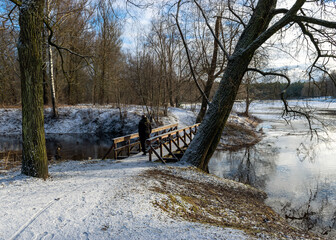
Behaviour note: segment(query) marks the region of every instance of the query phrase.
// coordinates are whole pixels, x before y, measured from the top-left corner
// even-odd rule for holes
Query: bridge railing
[[[132,134],[112,139],[112,145],[108,151],[102,159],[105,160],[112,150],[114,160],[115,159],[128,157],[132,154],[136,154],[140,152],[141,150],[140,146],[139,135],[138,133],[133,133],[135,134]],[[151,136],[154,136],[168,132],[176,130],[178,126],[178,122],[174,124],[168,125],[156,128],[152,130]]]
[[[155,154],[158,159],[165,163],[166,163],[166,160],[171,160],[178,161],[179,157],[175,152],[174,154],[174,149],[179,151],[182,156],[185,150],[183,148],[189,145],[196,133],[200,124],[196,124],[191,126],[180,129],[172,131],[156,136],[147,139],[146,143],[149,148],[149,160],[152,161],[152,154]],[[169,158],[164,158],[164,152],[168,152],[171,157]]]

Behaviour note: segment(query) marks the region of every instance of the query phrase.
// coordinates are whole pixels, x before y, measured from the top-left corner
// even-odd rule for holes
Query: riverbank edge
[[[157,167],[146,170],[139,175],[139,181],[146,185],[147,188],[155,194],[160,194],[160,199],[152,202],[153,206],[168,214],[172,219],[181,220],[209,225],[225,228],[231,228],[243,231],[249,236],[248,239],[324,239],[312,233],[291,226],[288,222],[265,203],[267,197],[266,193],[249,185],[216,176],[202,171],[195,167],[176,166],[172,166]]]

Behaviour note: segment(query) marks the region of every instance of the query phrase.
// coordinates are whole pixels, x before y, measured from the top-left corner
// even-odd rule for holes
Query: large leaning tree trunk
[[[299,9],[305,1],[299,0],[293,6],[291,10],[280,20],[265,34],[273,15],[273,11],[276,6],[277,0],[259,0],[257,5],[249,22],[239,38],[233,54],[229,59],[218,89],[201,124],[198,132],[181,160],[191,163],[204,171],[208,171],[208,164],[211,157],[216,149],[221,137],[223,129],[229,116],[237,94],[240,85],[243,77],[253,56],[255,51],[272,35],[281,28],[290,22],[288,16]]]
[[[22,173],[29,176],[44,178],[48,178],[48,166],[45,141],[43,106],[43,93],[42,48],[43,38],[42,40],[44,0],[25,0],[21,2],[19,19],[20,31],[18,46],[19,61],[20,65],[21,81],[22,107],[22,135],[23,143],[22,166]]]

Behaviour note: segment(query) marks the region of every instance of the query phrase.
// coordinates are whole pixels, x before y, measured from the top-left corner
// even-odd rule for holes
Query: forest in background
[[[292,83],[287,89],[285,95],[286,99],[300,99],[312,97],[322,97],[327,96],[336,97],[336,88],[334,82],[329,78],[322,78],[318,81],[314,82],[307,81],[307,82],[300,81]],[[250,98],[254,100],[281,100],[280,93],[285,89],[287,84],[282,82],[277,81],[275,82],[271,82],[251,83],[249,86]],[[237,97],[238,99],[242,100],[246,98],[246,84],[243,84]],[[336,79],[336,73],[331,73],[332,77]]]
[[[186,60],[182,43],[178,40],[177,31],[171,24],[166,16],[160,16],[157,20],[153,20],[150,32],[137,40],[139,47],[132,53],[122,50],[122,42],[121,35],[125,19],[117,15],[109,2],[103,0],[94,2],[86,0],[73,1],[69,0],[51,1],[50,12],[50,23],[52,30],[52,41],[65,48],[79,54],[73,54],[67,50],[59,52],[56,48],[52,48],[53,56],[53,65],[57,103],[69,105],[84,103],[101,104],[139,104],[151,106],[163,106],[172,105],[177,106],[182,102],[196,102],[200,97],[197,89],[191,81],[190,73],[186,64]],[[20,78],[18,56],[16,45],[19,33],[18,22],[18,13],[15,9],[11,14],[11,21],[7,21],[5,27],[0,29],[0,106],[21,105],[20,88]],[[44,105],[50,105],[51,101],[49,73],[48,66],[48,30],[45,26],[44,38],[45,42],[42,49],[44,62]],[[10,12],[12,6],[9,1],[2,4],[6,13]]]
[[[144,34],[137,39],[137,48],[131,53],[122,49],[122,32],[125,21],[120,14],[115,13],[113,7],[105,1],[97,1],[93,4],[87,0],[72,1],[68,0],[59,0],[50,2],[50,23],[53,33],[52,40],[61,46],[80,54],[76,55],[66,51],[59,52],[54,48],[52,57],[55,82],[56,97],[58,104],[71,105],[85,103],[98,104],[138,104],[157,107],[178,106],[182,103],[193,103],[202,101],[202,96],[193,80],[184,47],[173,19],[163,14],[152,20],[150,32]],[[200,11],[195,10],[195,15],[185,14],[183,21],[191,27],[183,29],[188,36],[192,36],[193,41],[189,41],[189,48],[192,58],[193,70],[201,87],[205,90],[208,78],[219,79],[223,72],[227,60],[220,54],[214,55],[215,44],[200,20],[202,16]],[[19,32],[18,23],[18,12],[14,10],[6,26],[0,30],[0,106],[21,105],[19,64],[16,44]],[[238,99],[280,99],[280,93],[287,86],[275,77],[266,82],[258,83],[256,76],[250,76],[250,80],[245,78],[238,95]],[[322,77],[314,82],[310,82],[302,80],[291,84],[286,93],[287,98],[298,98],[324,96],[336,96],[336,89],[332,79],[336,74]],[[44,67],[44,105],[51,105],[50,82],[49,77],[47,40],[49,33],[45,26],[43,51]],[[217,35],[230,49],[236,37],[233,26],[222,24],[218,22]],[[259,52],[251,65],[262,67],[267,61],[267,53]],[[209,96],[211,97],[218,87],[218,83],[214,81]],[[11,4],[3,3],[6,12],[10,11]]]

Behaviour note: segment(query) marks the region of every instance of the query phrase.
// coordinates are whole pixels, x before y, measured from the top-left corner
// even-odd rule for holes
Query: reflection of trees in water
[[[313,144],[307,144],[302,142],[296,150],[297,150],[297,156],[299,160],[299,161],[304,162],[304,161],[308,161],[313,163],[315,161],[316,157],[316,150]]]
[[[306,200],[296,201],[287,201],[281,204],[281,214],[294,225],[308,231],[312,231],[319,234],[324,235],[330,238],[336,238],[336,215],[335,204],[329,200],[329,192],[324,190],[328,188],[328,185],[321,188],[317,186],[314,190],[310,189]]]
[[[321,148],[326,148],[324,149],[329,151],[329,150],[333,151],[335,139],[333,139],[329,136],[327,132],[317,131],[316,134],[309,136],[305,136],[299,141],[301,141],[300,145],[296,148],[296,153],[298,160],[302,162],[307,161],[311,163],[314,163],[319,156],[319,152],[321,151]]]
[[[108,135],[104,136],[99,136],[91,134],[51,134],[47,136],[46,143],[48,155],[49,159],[57,160],[61,159],[65,160],[68,159],[77,160],[81,160],[91,158],[101,158],[110,146],[111,146],[112,142],[113,136]]]
[[[244,157],[240,163],[239,163],[237,171],[235,178],[238,178],[238,181],[244,183],[252,185],[256,182],[257,177],[256,176],[256,171],[254,165],[251,160],[251,150],[250,148],[246,148],[245,152]]]
[[[316,180],[316,187],[312,187],[307,191],[309,195],[300,200],[287,201],[280,204],[281,214],[294,225],[304,229],[310,231],[335,239],[336,237],[336,204],[335,199],[330,200],[330,196],[336,195],[333,191],[333,187],[325,181],[320,178]],[[302,162],[306,161],[314,164],[318,156],[320,157],[318,152],[322,150],[317,148],[323,146],[327,150],[331,150],[333,147],[334,139],[330,138],[327,133],[326,137],[322,135],[316,136],[316,140],[305,141],[301,143],[297,149],[297,157]]]
[[[0,152],[15,151],[21,151],[22,148],[21,143],[21,136],[17,135],[10,135],[8,136],[0,136]]]
[[[119,135],[107,134],[102,134],[96,135],[98,134],[46,134],[46,143],[48,159],[51,160],[66,160],[70,159],[75,160],[81,160],[91,158],[102,158],[105,154],[112,144],[112,139]],[[21,135],[14,135],[12,136],[0,136],[0,160],[7,158],[11,161],[16,162],[19,157],[21,161],[21,150],[22,152]]]
[[[332,238],[336,236],[336,219],[335,200],[329,197],[334,195],[332,186],[328,185],[325,181],[319,180],[319,185],[312,190],[308,190],[306,196],[304,196],[304,189],[300,194],[299,199],[290,199],[288,194],[284,199],[271,200],[270,205],[292,224],[303,229],[313,231],[317,233],[326,235]],[[215,155],[219,170],[225,171],[225,174],[218,174],[231,179],[254,186],[261,189],[266,189],[267,184],[278,174],[276,161],[279,155],[279,150],[266,143],[260,143],[253,147],[234,152],[220,152]],[[300,161],[305,161],[314,162],[317,152],[311,149],[316,142],[311,145],[303,144],[297,149],[297,156]]]
[[[8,170],[12,168],[21,164],[22,159],[21,154],[22,145],[21,144],[21,136],[11,135],[7,136],[0,136],[0,170]]]
[[[234,180],[260,188],[265,189],[266,184],[271,177],[276,173],[276,167],[275,160],[276,162],[278,152],[276,148],[273,147],[269,144],[260,145],[246,148],[237,152],[230,152],[228,155],[227,160],[231,169],[230,168],[231,178]]]

